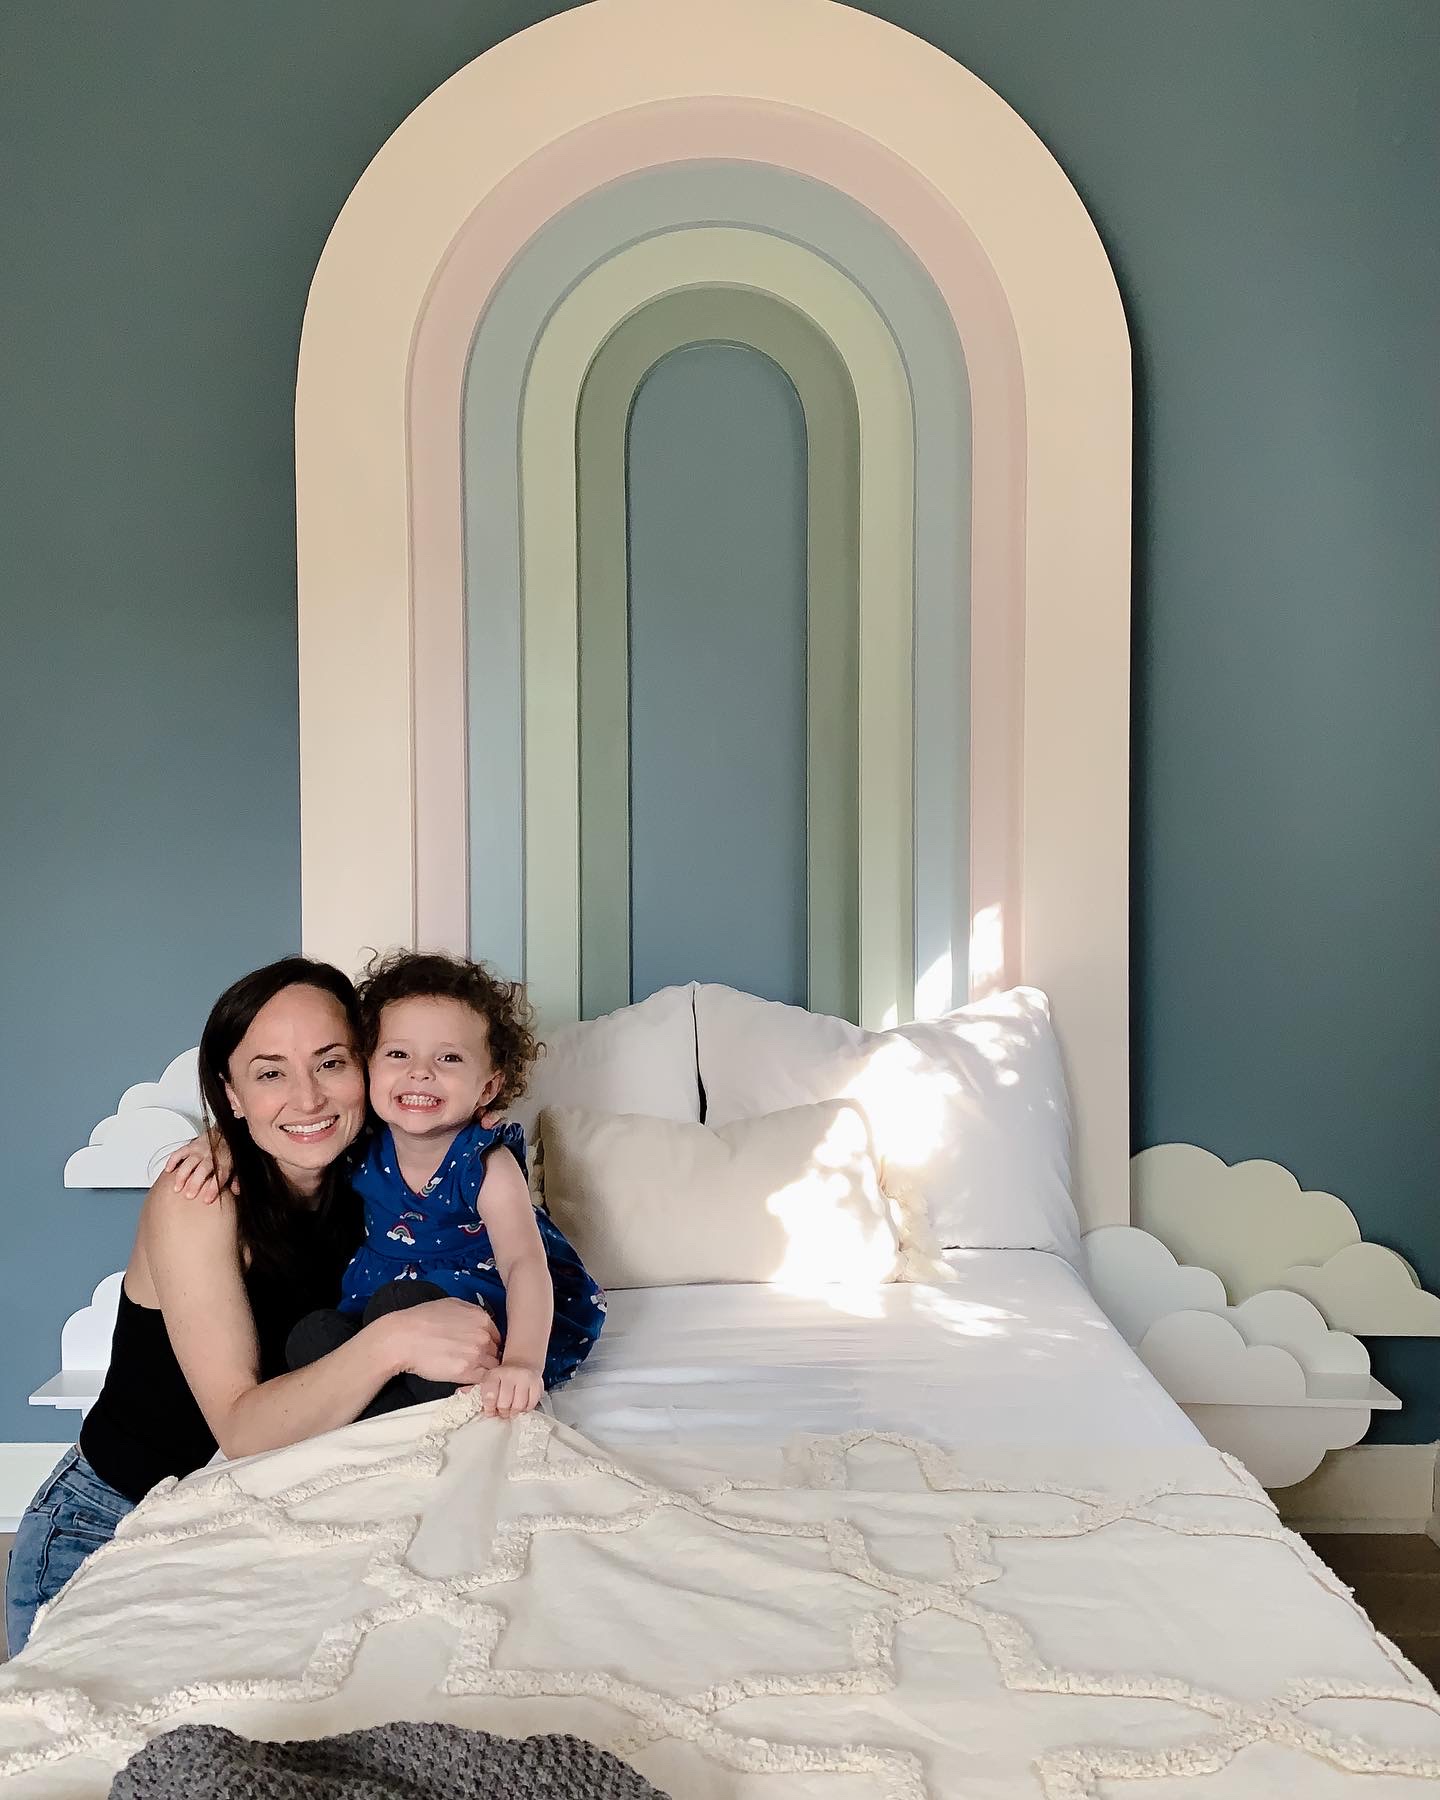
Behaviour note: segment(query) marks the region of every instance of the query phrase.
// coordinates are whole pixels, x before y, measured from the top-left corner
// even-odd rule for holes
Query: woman
[[[110,1365],[100,1397],[84,1422],[79,1441],[46,1480],[20,1521],[8,1567],[5,1600],[10,1655],[24,1646],[36,1614],[157,1482],[202,1468],[219,1448],[230,1459],[286,1445],[352,1422],[386,1383],[406,1372],[436,1382],[470,1384],[497,1364],[495,1326],[483,1309],[448,1297],[380,1317],[337,1350],[303,1369],[285,1373],[286,1337],[302,1315],[336,1301],[340,1274],[360,1239],[360,1210],[348,1186],[346,1153],[366,1122],[366,1075],[358,1054],[355,992],[349,979],[330,965],[294,956],[244,977],[215,1002],[200,1041],[201,1094],[233,1163],[235,1182],[216,1205],[196,1205],[168,1173],[147,1194],[121,1291]]]

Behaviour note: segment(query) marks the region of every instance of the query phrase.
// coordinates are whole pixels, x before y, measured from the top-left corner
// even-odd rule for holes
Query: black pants
[[[448,1296],[437,1285],[417,1279],[391,1281],[372,1296],[359,1319],[330,1308],[313,1312],[301,1319],[290,1333],[286,1348],[288,1366],[293,1370],[308,1366],[349,1342],[366,1325],[387,1314]],[[408,1373],[389,1380],[356,1417],[369,1418],[415,1404],[447,1397],[456,1391],[455,1384],[436,1383]]]

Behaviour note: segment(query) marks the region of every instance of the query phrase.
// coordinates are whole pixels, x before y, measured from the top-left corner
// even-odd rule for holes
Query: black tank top
[[[100,1395],[83,1422],[78,1447],[98,1476],[136,1504],[163,1478],[186,1475],[210,1462],[218,1446],[186,1381],[172,1347],[162,1312],[131,1300],[122,1284],[109,1366]],[[258,1337],[261,1382],[286,1372],[285,1344],[293,1326],[308,1312],[337,1303],[339,1278],[351,1250],[337,1251],[333,1238],[322,1238],[309,1214],[300,1214],[292,1256],[297,1275],[289,1280],[268,1271],[253,1270],[244,1277]]]

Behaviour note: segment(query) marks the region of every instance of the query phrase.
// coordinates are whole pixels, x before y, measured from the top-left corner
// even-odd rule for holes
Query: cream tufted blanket
[[[954,1452],[865,1432],[751,1450],[626,1453],[623,1464],[542,1415],[506,1426],[472,1418],[472,1400],[458,1397],[199,1475],[150,1497],[42,1617],[28,1650],[0,1676],[0,1796],[103,1797],[115,1771],[150,1736],[182,1722],[211,1721],[256,1738],[314,1737],[404,1718],[455,1722],[511,1736],[565,1731],[606,1747],[682,1800],[1381,1800],[1440,1795],[1440,1699],[1394,1649],[1375,1635],[1344,1589],[1277,1520],[1268,1498],[1238,1466],[1205,1448],[1123,1452]]]

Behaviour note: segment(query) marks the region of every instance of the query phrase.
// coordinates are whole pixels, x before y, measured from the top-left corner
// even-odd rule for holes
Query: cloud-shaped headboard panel
[[[1267,1289],[1283,1289],[1303,1296],[1317,1307],[1333,1329],[1363,1336],[1440,1336],[1440,1297],[1425,1291],[1410,1265],[1393,1250],[1363,1240],[1360,1225],[1345,1202],[1331,1193],[1305,1190],[1286,1168],[1268,1160],[1252,1160],[1232,1165],[1196,1145],[1175,1144],[1152,1147],[1137,1155],[1132,1166],[1134,1224],[1163,1242],[1183,1264],[1199,1264],[1219,1275],[1231,1299],[1239,1303]]]
[[[198,1051],[192,1048],[172,1060],[157,1081],[140,1082],[126,1089],[117,1105],[116,1112],[99,1121],[90,1134],[88,1145],[70,1154],[64,1170],[65,1187],[143,1189],[158,1175],[169,1152],[199,1131],[203,1111],[197,1072]]]

